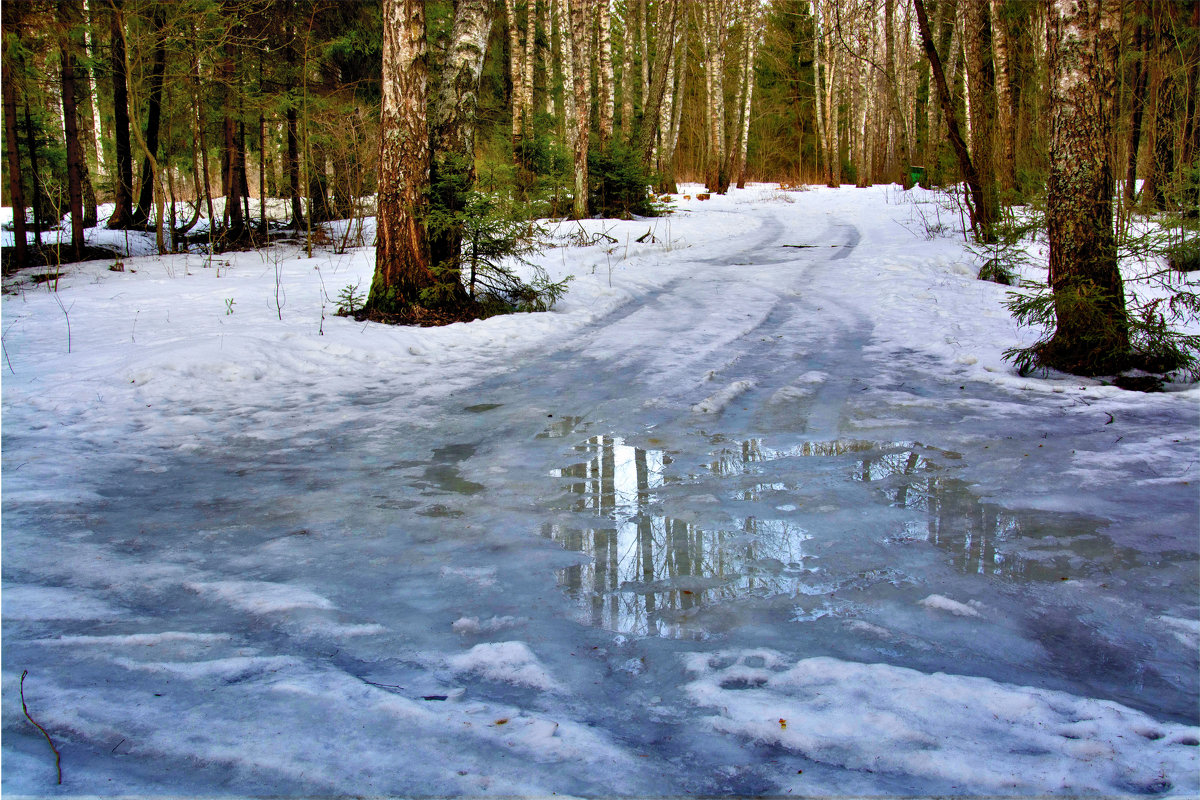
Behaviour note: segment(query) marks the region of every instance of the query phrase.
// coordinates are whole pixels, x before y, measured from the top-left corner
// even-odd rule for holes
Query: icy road
[[[999,352],[1032,338],[1006,316],[1002,288],[978,282],[959,238],[926,239],[935,206],[890,188],[783,193],[762,186],[705,203],[682,199],[669,219],[586,223],[617,241],[548,250],[545,267],[578,277],[557,311],[426,331],[385,329],[333,317],[327,297],[371,272],[371,249],[304,260],[296,250],[225,257],[127,258],[125,274],[95,264],[66,275],[56,297],[43,286],[15,283],[4,300],[3,495],[3,789],[6,795],[129,795],[673,796],[688,795],[1194,795],[1200,791],[1198,736],[1200,390],[1182,385],[1148,396],[1066,376],[1016,377]],[[61,751],[61,786],[50,746],[32,717]]]

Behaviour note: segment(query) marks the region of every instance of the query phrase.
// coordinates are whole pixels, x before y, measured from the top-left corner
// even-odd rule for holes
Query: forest
[[[1137,331],[1161,328],[1183,309],[1126,309],[1116,265],[1118,250],[1149,246],[1132,234],[1141,218],[1161,219],[1175,234],[1153,244],[1176,265],[1196,265],[1195,220],[1200,193],[1200,5],[1186,0],[1129,0],[1075,4],[1021,0],[497,0],[330,2],[319,0],[62,0],[3,3],[5,164],[4,203],[14,208],[15,246],[4,251],[4,269],[106,256],[85,247],[87,227],[153,231],[159,253],[257,247],[280,235],[302,236],[310,247],[329,238],[322,223],[379,214],[376,279],[362,311],[381,320],[430,322],[472,318],[503,308],[545,308],[565,287],[545,281],[525,284],[500,264],[537,246],[536,218],[652,215],[679,180],[699,182],[716,195],[749,181],[943,187],[958,199],[976,240],[994,249],[1001,278],[1007,242],[1028,232],[1030,214],[1076,243],[1051,248],[1053,299],[1016,310],[1076,330],[1016,359],[1024,366],[1051,365],[1098,375],[1132,365],[1163,370],[1185,364],[1195,343],[1137,346]],[[1103,328],[1107,342],[1078,347],[1079,330]],[[69,243],[43,234],[69,221]]]

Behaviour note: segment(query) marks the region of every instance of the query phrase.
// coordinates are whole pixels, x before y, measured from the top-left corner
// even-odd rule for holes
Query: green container
[[[909,181],[910,185],[919,185],[925,180],[926,174],[926,169],[922,166],[914,166],[909,166]]]

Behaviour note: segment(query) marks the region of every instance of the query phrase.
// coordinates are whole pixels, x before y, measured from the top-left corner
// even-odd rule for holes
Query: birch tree
[[[428,84],[424,0],[383,0],[383,65],[377,222],[376,265],[366,309],[385,318],[406,312],[411,306],[419,304],[421,292],[437,284],[430,267],[428,243],[424,226],[430,175],[429,136],[427,117]]]
[[[1054,0],[1049,4],[1048,47],[1050,103],[1050,166],[1047,209],[1049,245],[1049,279],[1053,293],[1056,324],[1054,335],[1037,353],[1039,364],[1077,374],[1110,374],[1128,365],[1129,339],[1123,284],[1118,267],[1113,225],[1110,143],[1115,79],[1115,23],[1110,0]]]
[[[598,56],[598,81],[597,79],[599,122],[598,132],[601,148],[606,147],[613,135],[615,109],[614,86],[614,67],[612,55],[612,46],[610,0],[594,0],[596,5],[598,30],[597,34]]]
[[[431,177],[434,203],[440,219],[430,230],[430,264],[444,273],[440,277],[443,283],[457,281],[462,234],[462,214],[475,181],[475,132],[480,83],[488,41],[493,24],[493,3],[488,0],[457,0],[449,47],[433,106],[432,132],[433,146]]]
[[[590,25],[593,8],[593,0],[567,0],[571,27],[571,46],[573,66],[573,82],[575,110],[573,148],[574,162],[574,189],[573,216],[578,219],[586,217],[588,210],[588,157],[591,109],[590,76],[588,66],[591,62]]]

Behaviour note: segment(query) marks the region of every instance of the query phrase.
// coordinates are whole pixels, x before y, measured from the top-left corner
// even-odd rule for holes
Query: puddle
[[[673,460],[663,451],[629,446],[619,437],[595,436],[576,449],[592,454],[589,460],[555,471],[554,476],[575,479],[567,489],[578,497],[572,508],[580,514],[604,519],[602,524],[582,528],[548,524],[542,532],[565,548],[587,554],[591,562],[560,571],[560,582],[578,602],[581,621],[621,633],[678,637],[695,634],[688,618],[701,607],[745,597],[803,593],[803,585],[812,570],[803,544],[812,537],[794,522],[746,517],[736,529],[708,529],[652,511],[656,490],[667,482],[666,468]]]
[[[502,407],[503,403],[481,403],[479,404],[465,406],[463,410],[469,413],[482,413]]]
[[[887,566],[905,574],[905,561],[925,559],[918,548],[936,547],[959,572],[1023,582],[1094,578],[1142,564],[1148,556],[1119,547],[1098,531],[1097,521],[1077,514],[1005,509],[976,497],[967,483],[953,475],[962,456],[913,442],[880,443],[865,441],[804,442],[777,448],[760,439],[732,442],[716,438],[717,448],[700,473],[682,477],[672,473],[672,456],[664,451],[631,446],[618,436],[594,436],[575,448],[588,459],[554,471],[573,499],[569,508],[581,516],[578,523],[547,525],[542,532],[565,548],[587,554],[590,562],[561,571],[560,582],[577,601],[580,621],[623,633],[683,637],[700,634],[699,610],[744,598],[780,595],[797,598],[798,608],[812,603],[801,598],[823,595],[838,587],[871,584],[858,574],[864,564],[836,563],[810,540],[820,533],[824,548],[845,538],[845,521],[824,522],[823,512],[846,510],[860,515],[866,530],[893,531],[872,540],[897,548]],[[676,480],[726,484],[723,495],[734,500],[771,503],[765,517],[745,515],[726,528],[705,527],[662,514],[657,500],[661,489]],[[890,508],[908,512],[909,518],[899,524]],[[827,612],[815,607],[803,619],[815,619]],[[855,561],[857,548],[842,553]],[[828,556],[818,563],[814,548]]]
[[[653,491],[666,482],[665,469],[673,461],[665,451],[639,448],[627,445],[621,437],[597,436],[576,447],[577,451],[593,453],[590,459],[552,472],[552,476],[578,479],[569,485],[570,491],[581,496],[574,506],[575,511],[590,511],[602,516],[631,517],[641,512],[642,508],[653,500]]]
[[[789,447],[779,448],[768,446],[764,439],[750,439],[732,443],[722,437],[712,437],[711,443],[722,446],[704,466],[708,472],[719,477],[729,477],[746,474],[756,474],[762,472],[761,464],[782,459],[818,457],[832,458],[849,454],[873,451],[879,446],[871,441],[848,440],[820,442],[803,442]]]
[[[962,480],[930,472],[880,490],[892,505],[918,512],[921,517],[907,524],[902,532],[891,538],[893,542],[924,540],[947,552],[954,567],[960,571],[1027,582],[1055,581],[1076,578],[1101,578],[1118,570],[1136,567],[1145,563],[1147,556],[1133,549],[1116,546],[1111,539],[1098,531],[1098,522],[1084,516],[1060,512],[1012,511],[979,499]]]
[[[582,416],[566,416],[557,418],[547,424],[546,428],[536,436],[537,439],[564,438],[588,427]]]
[[[463,478],[457,464],[473,456],[477,448],[472,444],[454,444],[434,449],[432,463],[425,467],[421,478],[413,482],[413,486],[422,490],[423,494],[434,493],[450,493],[468,495],[473,495],[483,491],[485,487],[481,484]]]

